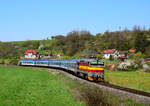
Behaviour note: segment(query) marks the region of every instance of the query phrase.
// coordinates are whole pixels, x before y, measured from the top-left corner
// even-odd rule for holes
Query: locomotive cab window
[[[90,61],[90,66],[99,67],[104,67],[104,62],[102,61],[92,61],[91,63]]]

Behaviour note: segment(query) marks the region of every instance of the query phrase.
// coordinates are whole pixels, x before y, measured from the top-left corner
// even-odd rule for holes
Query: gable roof
[[[118,58],[124,59],[128,59],[128,57],[124,56]]]
[[[128,51],[131,53],[135,53],[137,51],[133,49],[132,49]]]
[[[35,50],[27,50],[27,52],[26,50],[24,54],[27,55],[28,53],[32,53],[34,55],[38,54],[37,53],[37,51]]]
[[[107,54],[111,54],[115,52],[117,50],[115,49],[106,49],[106,51],[105,49],[103,53]]]

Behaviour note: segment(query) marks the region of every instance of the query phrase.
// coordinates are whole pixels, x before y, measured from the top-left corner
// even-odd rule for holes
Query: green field
[[[46,69],[42,69],[38,70],[30,68],[26,68],[11,66],[5,67],[7,66],[0,66],[0,106],[5,106],[9,105],[17,106],[23,105],[24,106],[44,106],[80,106],[85,105],[81,102],[76,101],[74,96],[69,92],[68,93],[69,88],[55,75],[43,70],[47,70]]]
[[[57,70],[49,71],[48,69],[38,68],[25,67],[11,66],[4,66],[0,65],[0,106],[86,106],[84,105],[91,106],[120,106],[120,104],[124,104],[128,106],[141,106],[141,104],[140,104],[128,99],[126,100],[120,100],[117,96],[106,93],[108,92],[103,92],[99,89],[92,86],[88,86],[70,78],[63,74],[58,72]]]
[[[130,72],[126,71],[128,72],[122,71],[105,71],[105,80],[110,82],[114,84],[117,84],[118,85],[127,87],[140,90],[148,92],[150,92],[150,73],[141,72],[135,71],[128,71]]]

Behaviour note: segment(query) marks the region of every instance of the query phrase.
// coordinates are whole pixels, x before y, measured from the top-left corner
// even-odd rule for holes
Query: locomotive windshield
[[[103,67],[104,66],[104,62],[102,61],[97,61],[99,60],[90,62],[90,66]]]

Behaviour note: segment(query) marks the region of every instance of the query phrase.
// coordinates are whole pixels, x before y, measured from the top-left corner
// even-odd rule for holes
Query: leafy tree
[[[102,59],[103,57],[103,55],[101,54],[97,54],[96,57],[98,59]]]
[[[141,53],[140,51],[138,52],[132,56],[133,64],[134,68],[141,68],[142,67],[144,63],[142,51]]]
[[[27,47],[29,49],[38,49],[38,48],[40,44],[40,42],[38,41],[33,41],[29,40],[25,42],[22,44],[22,47]]]
[[[145,53],[147,57],[150,57],[150,45],[146,47],[146,49]]]
[[[12,44],[8,43],[4,43],[6,44],[2,44],[2,46],[0,46],[0,57],[3,58],[9,58],[13,57],[13,58],[18,56],[19,53],[17,48],[15,48]]]
[[[114,57],[112,55],[110,55],[109,60],[112,60],[110,61],[114,60]]]
[[[145,32],[143,31],[138,31],[137,33],[136,31],[135,45],[135,47],[137,51],[141,51],[143,54],[145,51],[146,47],[148,44],[147,38]]]

